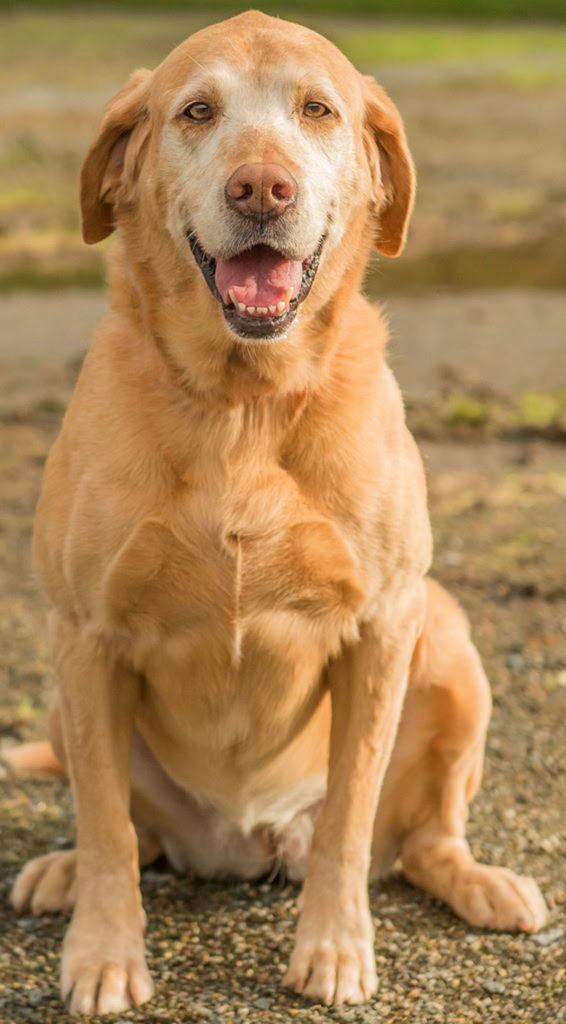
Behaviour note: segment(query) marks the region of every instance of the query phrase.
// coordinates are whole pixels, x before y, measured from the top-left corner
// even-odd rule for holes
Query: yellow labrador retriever
[[[191,36],[154,71],[138,70],[110,103],[82,168],[83,237],[92,244],[119,230],[110,259],[110,310],[98,329],[46,470],[34,534],[37,565],[54,610],[54,648],[58,687],[52,718],[52,744],[72,783],[78,828],[77,850],[52,853],[30,862],[14,884],[13,905],[36,913],[74,909],[63,950],[62,993],[75,1013],[120,1012],[149,999],[153,988],[145,963],[138,867],[164,851],[175,868],[210,876],[257,877],[281,863],[291,878],[304,881],[296,942],[284,984],[326,1004],[368,1000],[377,987],[367,883],[400,857],[407,878],[447,903],[472,926],[536,931],[545,920],[545,904],[534,881],[475,861],[464,837],[467,806],[478,788],[490,702],[488,684],[459,606],[426,576],[432,556],[422,463],[405,424],[401,396],[384,357],[387,328],[359,291],[370,250],[396,257],[402,249],[415,191],[413,167],[397,107],[372,79],[362,77],[330,43],[306,28],[249,12]]]

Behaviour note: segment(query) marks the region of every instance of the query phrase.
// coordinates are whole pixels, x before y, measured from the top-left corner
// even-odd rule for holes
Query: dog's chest
[[[140,649],[182,650],[188,659],[204,646],[213,644],[218,655],[238,664],[249,650],[285,651],[289,632],[321,647],[326,655],[355,630],[355,614],[363,598],[356,558],[345,532],[331,517],[322,515],[299,490],[294,480],[278,467],[269,465],[252,475],[241,464],[239,473],[232,470],[184,493],[168,522],[148,517],[135,526],[111,568],[106,588],[107,614],[112,625],[138,639]]]

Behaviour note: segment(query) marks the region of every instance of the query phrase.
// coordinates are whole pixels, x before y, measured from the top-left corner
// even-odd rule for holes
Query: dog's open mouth
[[[317,271],[324,241],[323,237],[313,255],[303,261],[292,259],[266,245],[256,245],[230,259],[213,258],[204,251],[193,233],[188,233],[188,239],[193,255],[211,291],[221,304],[224,315],[233,332],[243,338],[273,340],[285,335],[296,317],[298,306],[308,295]]]

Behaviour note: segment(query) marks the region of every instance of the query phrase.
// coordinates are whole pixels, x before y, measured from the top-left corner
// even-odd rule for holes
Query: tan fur
[[[474,925],[535,930],[544,921],[545,906],[534,882],[475,863],[463,837],[468,803],[479,783],[489,708],[489,688],[460,609],[439,587],[425,578],[432,556],[422,463],[405,423],[400,393],[384,358],[386,331],[381,315],[358,292],[371,246],[395,256],[402,248],[412,204],[414,175],[400,117],[384,91],[361,77],[327,41],[300,27],[252,12],[192,36],[153,72],[138,72],[110,104],[82,171],[83,224],[88,242],[120,229],[110,260],[110,310],[96,332],[61,431],[48,460],[36,521],[34,556],[54,610],[54,652],[59,685],[51,723],[54,748],[72,780],[78,825],[78,851],[50,855],[30,863],[14,886],[13,903],[39,912],[75,905],[63,955],[62,990],[75,1013],[119,1012],[150,997],[152,988],[144,961],[138,866],[164,850],[178,869],[253,877],[283,863],[293,878],[305,878],[297,938],[285,983],[319,1002],[359,1002],[372,996],[376,983],[366,877],[386,870],[399,854],[408,878],[444,899]],[[327,239],[315,284],[287,338],[275,344],[237,341],[199,273],[184,237],[186,210],[211,247],[230,246],[219,185],[247,159],[273,160],[290,168],[304,201],[291,216],[287,242],[309,256],[327,216]],[[250,104],[201,132],[178,119],[196,81],[227,105],[239,89]],[[336,99],[341,118],[318,129],[284,112],[305,97],[302,70]],[[197,168],[204,151],[209,162],[206,182],[183,168]]]

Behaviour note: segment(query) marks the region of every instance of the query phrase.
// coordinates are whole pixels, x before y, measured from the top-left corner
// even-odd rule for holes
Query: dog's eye
[[[323,103],[315,101],[311,101],[306,103],[303,109],[305,116],[315,119],[321,119],[331,114],[331,110]]]
[[[210,120],[212,118],[213,114],[212,108],[206,103],[201,101],[197,101],[188,105],[183,111],[183,116],[192,121],[203,122]]]

